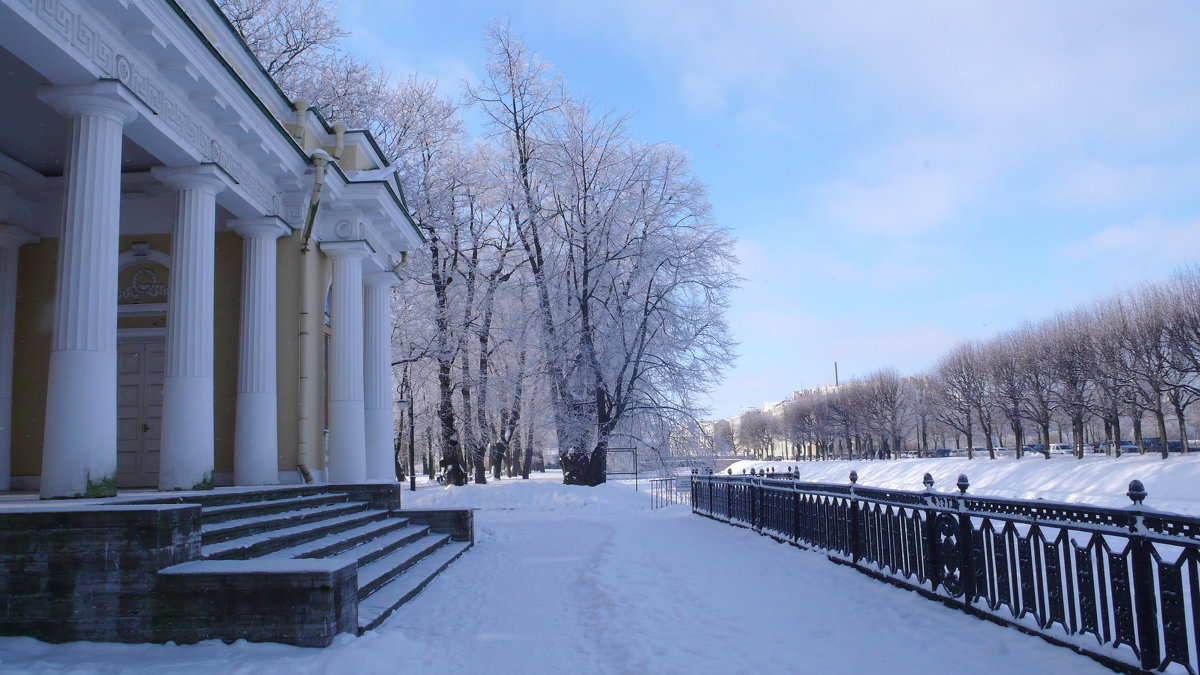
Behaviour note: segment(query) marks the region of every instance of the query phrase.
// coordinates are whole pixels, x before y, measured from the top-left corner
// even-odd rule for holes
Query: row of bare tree
[[[1086,441],[1098,443],[1104,452],[1118,456],[1132,446],[1121,446],[1129,431],[1135,452],[1157,451],[1167,458],[1173,438],[1181,451],[1188,452],[1187,414],[1200,395],[1200,268],[1188,268],[1161,283],[1147,285],[981,342],[963,342],[946,353],[929,373],[907,378],[888,368],[841,386],[798,394],[770,411],[753,410],[715,424],[714,441],[720,449],[763,457],[809,458],[854,457],[896,457],[905,449],[923,453],[963,442],[970,457],[979,449],[995,459],[998,439],[1009,439],[1017,458],[1037,443],[1045,450],[1052,444],[1052,428],[1067,429],[1076,456],[1082,457]]]
[[[566,483],[594,485],[605,481],[607,450],[614,443],[666,448],[672,429],[700,412],[695,397],[714,383],[733,356],[724,313],[735,278],[730,235],[712,220],[704,187],[692,176],[685,153],[668,144],[639,142],[630,136],[625,118],[570,95],[552,69],[502,24],[486,32],[486,74],[452,98],[434,83],[411,78],[402,82],[340,50],[343,32],[328,0],[221,0],[222,7],[264,65],[289,95],[315,103],[332,120],[371,130],[396,169],[410,210],[429,246],[412,254],[396,297],[395,363],[401,384],[396,398],[414,401],[415,431],[450,483],[485,482],[489,463],[495,479],[506,469],[528,475],[536,447],[557,447]],[[487,133],[472,138],[461,119],[467,110],[484,119]]]

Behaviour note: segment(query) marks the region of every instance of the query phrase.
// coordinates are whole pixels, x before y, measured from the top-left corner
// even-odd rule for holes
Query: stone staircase
[[[371,504],[373,499],[331,486],[323,489],[299,488],[254,493],[253,499],[201,498],[199,559],[162,569],[158,572],[173,595],[189,595],[185,587],[193,587],[193,602],[182,603],[193,608],[198,598],[213,618],[232,617],[248,608],[228,605],[213,607],[206,602],[215,586],[232,593],[244,592],[251,586],[275,588],[274,598],[266,604],[292,616],[307,611],[305,593],[288,592],[295,581],[303,583],[315,572],[330,572],[331,582],[348,570],[353,572],[354,631],[359,633],[376,628],[397,608],[413,597],[473,545],[471,534],[447,523],[447,511],[399,510]],[[301,629],[294,638],[273,639],[298,644],[315,644],[299,634],[312,632]],[[341,622],[313,633],[324,636],[348,627]],[[252,608],[252,614],[262,614],[261,608]]]
[[[29,635],[46,641],[193,642],[206,639],[266,641],[318,647],[329,645],[339,634],[372,630],[474,544],[472,512],[467,509],[401,509],[402,487],[396,484],[353,484],[219,489],[194,492],[127,494],[111,499],[48,503],[35,501],[0,507],[0,635]]]

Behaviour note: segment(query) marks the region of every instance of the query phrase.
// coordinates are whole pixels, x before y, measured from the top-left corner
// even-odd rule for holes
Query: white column
[[[11,435],[13,356],[19,246],[37,242],[39,238],[25,230],[14,225],[0,224],[0,490],[11,490]]]
[[[396,482],[396,470],[392,429],[392,394],[393,370],[391,364],[392,319],[391,314],[391,289],[397,282],[395,273],[382,271],[364,274],[365,302],[365,328],[364,379],[367,479],[373,481]]]
[[[123,126],[137,117],[136,110],[119,97],[120,84],[106,81],[91,84],[39,89],[38,97],[72,120],[71,142],[66,160],[64,211],[57,261],[57,279],[50,358],[40,494],[43,498],[114,495],[116,490],[116,335],[121,153]]]
[[[240,338],[234,450],[234,485],[265,485],[278,483],[278,420],[276,374],[276,259],[277,239],[290,232],[290,228],[276,217],[232,220],[227,224],[243,238],[243,257]]]
[[[321,243],[321,250],[333,259],[332,302],[331,320],[332,328],[331,348],[327,370],[329,374],[329,459],[328,474],[330,483],[360,483],[366,480],[365,422],[363,372],[363,313],[362,260],[372,252],[365,240]]]
[[[166,359],[163,387],[162,425],[159,470],[159,488],[163,490],[211,488],[214,465],[213,305],[216,195],[226,186],[223,171],[213,164],[176,169],[154,169],[153,174],[176,191],[176,214],[171,245],[172,265],[168,296]]]

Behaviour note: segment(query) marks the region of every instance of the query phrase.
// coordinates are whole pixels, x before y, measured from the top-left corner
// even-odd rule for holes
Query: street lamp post
[[[401,405],[407,405],[408,411],[408,473],[410,485],[410,491],[416,491],[415,451],[414,447],[415,425],[413,402],[411,399],[400,399],[395,402]],[[403,434],[402,428],[399,433]]]

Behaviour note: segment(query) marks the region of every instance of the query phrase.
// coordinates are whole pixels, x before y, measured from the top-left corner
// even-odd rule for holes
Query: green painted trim
[[[266,106],[258,96],[226,60],[175,0],[167,0],[167,3],[193,32],[201,42],[223,67],[248,96],[266,116],[306,163],[312,161],[291,134]],[[282,99],[290,104],[290,100],[253,54],[239,34],[213,0],[208,0],[209,4],[221,19],[235,39],[251,57],[253,62],[277,91]]]
[[[248,96],[273,124],[276,129],[288,142],[306,163],[311,164],[311,158],[292,135],[265,105],[261,99],[221,54],[175,0],[167,0],[167,4],[171,7]],[[214,0],[208,0],[208,4],[219,17],[233,37],[274,88],[283,100],[290,104],[290,100],[275,81],[265,70],[260,62]],[[365,182],[382,182],[388,185],[388,190],[422,243],[429,242],[417,226],[408,210],[402,187],[396,188],[386,181],[361,181]],[[353,130],[365,135],[384,167],[392,165],[369,130]],[[310,107],[328,134],[332,133],[332,129],[318,108]],[[346,183],[351,183],[334,160],[334,165]]]

